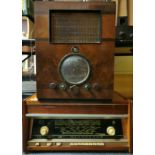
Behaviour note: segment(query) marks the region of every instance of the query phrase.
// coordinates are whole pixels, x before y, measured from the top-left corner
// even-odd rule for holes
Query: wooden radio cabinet
[[[116,7],[115,2],[91,1],[83,2],[34,1],[35,11],[35,33],[36,41],[37,75],[37,93],[29,97],[23,101],[23,148],[24,152],[51,151],[121,151],[132,152],[132,102],[113,91],[114,75],[114,61],[115,39],[115,15]]]
[[[113,88],[114,60],[115,38],[115,2],[103,2],[99,1],[95,2],[68,2],[36,1],[35,4],[35,26],[37,70],[37,95],[38,99],[81,99],[112,100]]]
[[[121,151],[132,152],[132,101],[123,98],[119,94],[115,93],[113,96],[113,100],[112,104],[106,104],[84,103],[66,103],[64,102],[56,103],[48,101],[39,101],[35,94],[23,101],[23,148],[24,152],[47,151],[117,151]],[[120,139],[116,138],[104,139],[101,140],[97,139],[90,139],[84,144],[84,138],[81,137],[78,141],[81,141],[77,143],[77,139],[70,140],[69,138],[63,139],[64,138],[55,139],[49,138],[42,140],[32,138],[32,119],[49,119],[51,118],[56,119],[56,118],[64,120],[66,117],[72,119],[78,118],[83,119],[83,118],[90,119],[94,119],[93,117],[97,118],[108,119],[116,119],[121,120],[123,135]],[[41,130],[39,126],[34,130]],[[66,141],[72,141],[69,143]]]

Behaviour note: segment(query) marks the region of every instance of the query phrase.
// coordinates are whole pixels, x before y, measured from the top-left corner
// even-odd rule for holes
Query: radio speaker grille
[[[96,11],[87,12],[77,11],[63,11],[65,12],[60,11],[52,12],[51,10],[50,23],[50,32],[51,30],[50,36],[51,34],[50,38],[52,43],[100,43],[101,25],[101,21],[100,12]]]

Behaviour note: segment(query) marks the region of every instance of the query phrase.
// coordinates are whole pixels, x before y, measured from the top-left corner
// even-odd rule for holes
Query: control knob
[[[37,142],[36,141],[35,146],[39,146],[41,145]]]
[[[49,142],[45,145],[47,146],[51,146],[52,144],[53,143]]]
[[[73,53],[78,53],[79,51],[80,50],[76,47],[72,47],[71,50]]]
[[[94,90],[98,91],[102,88],[101,87],[98,83],[94,83],[92,86]]]
[[[59,83],[59,89],[62,90],[66,90],[67,89],[67,85],[65,83],[61,83],[60,85]]]
[[[40,129],[40,133],[42,136],[46,136],[49,132],[49,128],[46,126],[42,126]]]
[[[85,84],[84,87],[84,89],[89,91],[91,89],[91,85],[89,84]]]
[[[55,83],[50,83],[49,86],[50,89],[56,89],[57,88],[57,84]]]
[[[107,126],[107,134],[111,136],[114,136],[116,131],[115,132],[115,128],[113,126],[109,126],[108,128]]]
[[[57,142],[56,145],[57,146],[61,146],[63,144],[61,142]]]
[[[74,85],[72,86],[70,86],[70,91],[74,94],[72,95],[77,95],[75,96],[79,95],[80,92],[80,88],[78,86]]]

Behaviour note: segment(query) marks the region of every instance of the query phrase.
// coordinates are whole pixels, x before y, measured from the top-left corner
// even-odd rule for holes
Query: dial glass
[[[84,83],[88,78],[90,74],[90,67],[89,63],[87,59],[80,55],[76,55],[75,54],[71,55],[64,57],[60,63],[60,73],[62,77],[67,83],[76,85]]]

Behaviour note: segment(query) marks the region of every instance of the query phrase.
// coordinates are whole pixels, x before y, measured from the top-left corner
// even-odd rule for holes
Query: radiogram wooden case
[[[117,93],[113,93],[113,100],[111,104],[107,103],[103,104],[89,103],[82,102],[78,104],[73,102],[72,103],[64,102],[59,102],[43,101],[37,99],[36,94],[29,97],[23,101],[23,143],[23,152],[34,151],[120,151],[125,151],[132,152],[132,101],[126,99],[121,96]],[[87,122],[82,123],[83,127],[81,128],[81,123],[78,125],[76,125],[76,129],[73,128],[75,125],[73,120],[71,125],[68,130],[73,129],[68,136],[64,138],[60,137],[54,138],[48,136],[54,136],[54,123],[51,128],[50,124],[45,124],[49,129],[50,133],[47,133],[47,137],[42,135],[41,134],[41,127],[44,126],[42,121],[35,127],[40,133],[37,134],[37,137],[33,137],[32,128],[33,130],[33,121],[36,119],[40,120],[41,119],[59,119],[61,121],[69,117],[69,119],[78,118],[82,120],[82,118],[89,119],[90,122],[96,122],[97,117],[104,120],[111,120],[115,121],[115,119],[121,120],[122,127],[123,131],[123,136],[118,138],[114,137],[119,135],[117,133],[113,136],[101,138],[105,134],[100,134],[95,130],[93,125]],[[116,127],[113,123],[112,126],[116,132],[120,130],[121,129]],[[75,139],[75,130],[80,137],[80,139],[77,135]],[[102,126],[102,132],[107,128],[104,126]],[[62,134],[65,126],[60,126],[62,129]],[[87,129],[94,130],[93,134],[88,130]],[[95,137],[96,132],[100,138]],[[85,132],[85,135],[81,134]],[[96,119],[93,119],[94,116]],[[89,125],[89,128],[86,127]],[[87,136],[87,138],[84,137]]]
[[[86,99],[103,100],[112,99],[113,85],[113,74],[114,56],[113,56],[115,40],[115,2],[69,2],[35,1],[35,27],[37,66],[37,97],[40,99]]]

